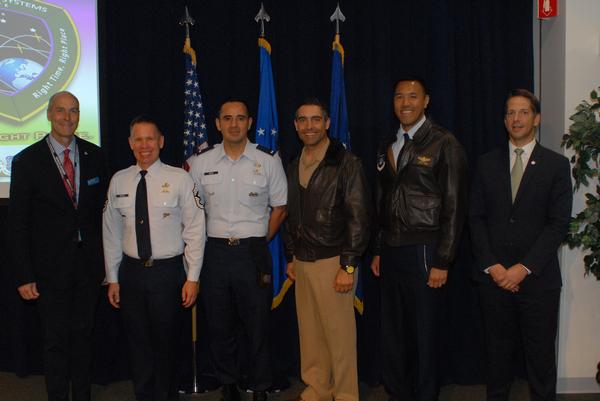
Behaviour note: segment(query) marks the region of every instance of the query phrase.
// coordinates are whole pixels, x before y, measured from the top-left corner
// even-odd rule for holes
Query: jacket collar
[[[412,140],[418,143],[422,142],[425,139],[433,124],[433,123],[428,116],[420,127],[416,132],[412,138]],[[381,151],[384,153],[387,152],[387,148],[394,143],[397,139],[397,132],[395,132],[386,137],[384,141],[384,145]]]
[[[343,157],[345,150],[346,150],[342,143],[337,140],[330,137],[330,143],[327,150],[325,154],[324,161],[327,164],[334,165],[340,163]]]
[[[432,126],[432,123],[430,119],[426,119],[425,121],[413,136],[413,141],[417,143],[424,141]]]

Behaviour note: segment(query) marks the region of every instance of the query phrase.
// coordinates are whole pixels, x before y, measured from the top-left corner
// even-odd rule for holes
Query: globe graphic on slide
[[[0,80],[12,87],[17,91],[23,89],[35,80],[43,70],[43,66],[31,60],[22,58],[10,58],[0,61]]]

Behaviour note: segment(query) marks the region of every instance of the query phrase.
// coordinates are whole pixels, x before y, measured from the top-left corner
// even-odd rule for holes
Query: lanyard
[[[64,169],[63,163],[57,153],[52,144],[48,135],[46,138],[46,142],[53,157],[54,161],[65,184],[73,195],[71,199],[72,203],[75,208],[77,207],[77,194],[75,190],[75,183],[70,180]],[[79,160],[79,155],[78,146],[75,142],[74,169],[74,177],[77,173],[77,168]]]

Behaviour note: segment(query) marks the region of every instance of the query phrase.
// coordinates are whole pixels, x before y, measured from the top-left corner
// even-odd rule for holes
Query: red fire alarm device
[[[558,0],[538,0],[538,19],[547,19],[559,16],[558,15]]]

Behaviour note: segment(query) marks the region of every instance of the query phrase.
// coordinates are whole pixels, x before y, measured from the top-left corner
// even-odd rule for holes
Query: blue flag
[[[184,162],[184,169],[189,170],[187,160],[193,155],[198,153],[203,147],[207,146],[207,130],[202,100],[200,88],[196,70],[196,54],[194,50],[191,46],[189,37],[186,38],[183,50],[184,54],[185,62],[184,93],[185,97],[184,108],[183,156]]]
[[[347,108],[345,91],[344,70],[344,49],[340,41],[340,35],[336,34],[332,47],[332,58],[331,89],[330,98],[330,119],[329,136],[341,142],[347,150],[351,150]],[[359,274],[356,274],[357,283],[354,302],[354,306],[361,315],[364,309],[362,284],[359,278]]]
[[[256,126],[256,143],[272,150],[277,150],[278,126],[278,119],[274,86],[270,55],[271,51],[271,47],[268,41],[260,37],[258,41],[260,54],[260,85],[259,102]],[[287,264],[282,240],[279,231],[269,243],[269,248],[272,258],[273,297],[272,304],[272,309],[276,308],[281,303],[286,292],[293,283],[287,278],[286,271]]]
[[[344,75],[344,50],[340,40],[339,34],[336,34],[332,48],[333,52],[332,59],[331,87],[330,102],[330,124],[329,133],[330,137],[337,139],[349,150],[351,149],[350,141],[348,117],[346,101]]]

